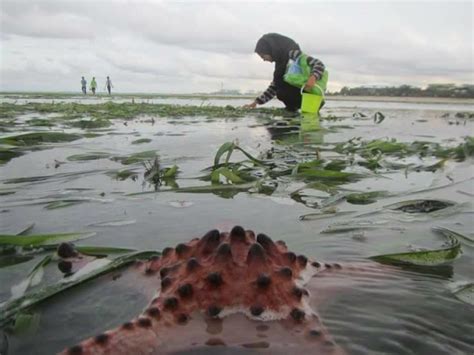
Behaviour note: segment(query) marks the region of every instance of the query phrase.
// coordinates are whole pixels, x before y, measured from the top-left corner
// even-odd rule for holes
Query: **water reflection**
[[[318,113],[303,113],[301,117],[299,135],[300,141],[306,144],[320,144],[324,143],[323,138],[325,132],[321,129],[320,122],[320,117]]]
[[[326,131],[320,124],[320,117],[318,114],[310,113],[302,113],[300,117],[291,119],[287,118],[272,120],[266,127],[273,141],[277,141],[282,144],[296,144],[300,143],[307,144],[323,144],[324,140],[323,138]]]
[[[330,145],[344,142],[355,136],[368,140],[387,136],[407,143],[422,135],[432,134],[435,141],[454,144],[472,126],[450,125],[440,116],[446,111],[460,111],[461,105],[437,105],[435,110],[424,105],[406,104],[358,103],[357,107],[347,102],[330,102],[329,108],[337,120],[327,120],[321,124],[320,117],[306,114],[297,118],[272,117],[272,122],[262,127],[260,117],[239,119],[156,118],[156,123],[142,120],[114,121],[113,131],[68,144],[50,144],[47,150],[35,150],[14,158],[1,167],[0,193],[2,209],[0,230],[7,233],[23,230],[28,223],[36,223],[34,233],[81,231],[98,233],[84,244],[130,247],[141,249],[157,249],[176,244],[216,226],[241,224],[286,241],[295,250],[309,256],[331,261],[352,261],[384,253],[429,246],[439,242],[427,231],[438,224],[470,235],[472,228],[472,179],[472,161],[461,163],[447,161],[445,167],[436,172],[409,172],[395,170],[385,176],[376,175],[343,185],[333,176],[316,176],[310,183],[291,174],[293,168],[302,161],[321,161],[317,155],[318,146],[325,145],[324,158],[334,166],[345,158],[330,152]],[[393,280],[389,276],[349,288],[348,293],[337,293],[323,310],[322,318],[340,343],[351,353],[410,353],[416,348],[418,353],[473,353],[468,337],[473,319],[472,306],[458,301],[445,286],[449,282],[472,280],[473,248],[463,246],[463,255],[449,264],[425,267],[401,266],[401,276]],[[99,282],[46,304],[42,311],[41,331],[33,337],[17,336],[10,344],[10,354],[21,354],[32,350],[51,353],[84,337],[103,330],[136,314],[146,302],[123,288],[108,288]],[[179,194],[161,185],[160,193],[139,194],[153,191],[153,186],[140,187],[145,168],[139,163],[130,169],[140,178],[122,180],[106,173],[126,171],[120,162],[105,158],[72,162],[67,157],[94,152],[104,152],[113,156],[127,156],[149,150],[158,152],[165,167],[179,165]],[[211,180],[202,180],[221,144],[236,140],[254,156],[269,151],[270,168],[252,167],[252,176],[262,182],[211,185]],[[448,208],[423,214],[409,214],[387,210],[387,205],[413,200],[442,199],[457,201],[456,210]],[[386,221],[381,228],[334,234],[319,234],[332,225],[344,221],[353,210],[376,223]],[[27,262],[0,270],[0,300],[10,297],[10,287],[27,274],[35,264]],[[349,189],[362,193],[389,190],[393,194],[367,206],[351,204],[336,190]],[[353,120],[352,112],[361,110],[370,116],[370,108],[381,109],[388,118],[376,126],[371,120]],[[44,208],[48,203],[65,199],[84,202],[52,209]],[[326,206],[324,217],[300,222],[298,216],[321,211]],[[111,304],[111,294],[115,307],[98,307],[103,313],[98,313],[94,305]],[[229,166],[245,157],[236,154]],[[53,169],[55,160],[68,162]],[[149,143],[133,144],[139,139],[148,139]],[[0,353],[4,350],[0,331]],[[264,178],[268,169],[272,172],[269,179]],[[186,104],[201,104],[188,100]]]

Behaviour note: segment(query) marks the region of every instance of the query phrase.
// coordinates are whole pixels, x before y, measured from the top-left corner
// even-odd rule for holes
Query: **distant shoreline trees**
[[[425,88],[421,88],[409,85],[405,85],[389,87],[376,87],[364,86],[349,88],[351,87],[343,87],[339,92],[331,92],[326,95],[358,96],[383,96],[406,97],[436,97],[459,98],[474,98],[474,85],[466,84],[461,85],[449,84],[430,84]]]

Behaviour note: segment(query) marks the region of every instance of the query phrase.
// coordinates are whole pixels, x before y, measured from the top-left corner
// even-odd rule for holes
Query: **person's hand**
[[[310,75],[310,76],[307,81],[305,85],[305,90],[309,92],[314,86],[316,82],[316,77],[314,75]]]
[[[252,109],[256,108],[257,104],[257,102],[255,101],[249,104],[244,105],[243,107],[248,109]]]

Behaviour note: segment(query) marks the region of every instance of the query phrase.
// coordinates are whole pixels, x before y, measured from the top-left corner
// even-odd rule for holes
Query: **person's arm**
[[[271,100],[272,98],[276,96],[276,87],[273,82],[272,82],[267,89],[250,104],[244,106],[244,107],[249,108],[254,108],[258,105],[262,105],[267,102]]]
[[[276,95],[276,87],[273,82],[272,82],[264,92],[259,96],[255,99],[255,102],[260,105],[262,105],[274,98]]]

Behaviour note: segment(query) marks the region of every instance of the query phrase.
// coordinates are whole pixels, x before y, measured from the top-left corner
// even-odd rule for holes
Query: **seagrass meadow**
[[[474,105],[468,102],[398,102],[329,100],[319,116],[288,117],[277,105],[251,110],[240,108],[248,101],[237,97],[187,97],[132,95],[87,98],[58,94],[12,94],[0,96],[0,354],[34,354],[55,353],[83,339],[120,324],[141,312],[152,295],[140,292],[139,282],[126,271],[130,263],[160,255],[163,249],[203,235],[214,227],[225,232],[237,224],[285,241],[290,249],[318,260],[393,266],[397,275],[375,280],[355,277],[318,308],[321,317],[337,343],[350,354],[384,353],[397,354],[458,354],[474,352],[473,328],[474,320],[474,208]],[[56,247],[64,242],[73,243],[79,252],[97,257],[95,267],[72,273],[60,269]],[[205,348],[203,353],[218,353],[220,345]],[[229,353],[253,350],[228,348]],[[330,282],[322,278],[321,284],[331,288]]]

